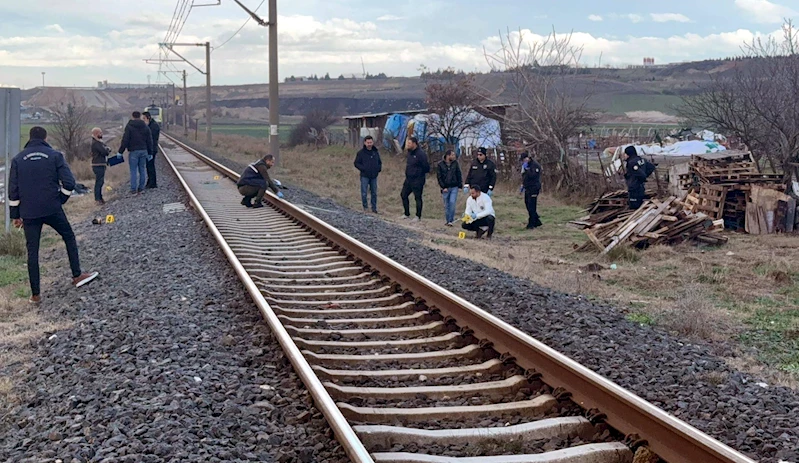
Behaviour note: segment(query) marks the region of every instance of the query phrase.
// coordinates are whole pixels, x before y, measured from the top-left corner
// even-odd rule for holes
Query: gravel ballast
[[[287,199],[295,204],[307,206],[308,211],[400,263],[476,304],[604,376],[725,443],[762,462],[799,462],[799,393],[788,388],[759,384],[760,380],[731,368],[708,347],[675,337],[659,329],[632,323],[616,308],[539,287],[528,281],[428,247],[421,243],[420,235],[407,228],[394,225],[373,216],[344,208],[331,201],[295,187],[286,191]],[[383,197],[381,201],[399,201],[399,198]]]
[[[10,367],[1,374],[11,376],[19,401],[0,416],[0,461],[29,462],[155,462],[178,461],[228,462],[343,462],[348,461],[260,316],[202,221],[194,212],[162,213],[163,204],[188,201],[163,159],[159,166],[159,189],[109,203],[97,215],[115,214],[115,224],[90,225],[91,219],[73,225],[79,238],[83,268],[102,272],[98,280],[80,289],[73,289],[66,278],[43,288],[43,313],[73,322],[73,328],[47,335],[37,342],[31,365]],[[43,253],[43,261],[64,257],[62,248],[51,255]]]

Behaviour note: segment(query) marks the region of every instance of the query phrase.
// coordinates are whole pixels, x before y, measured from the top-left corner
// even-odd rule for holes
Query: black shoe
[[[259,202],[251,206],[251,208],[262,208],[264,207],[263,203]]]
[[[476,239],[481,239],[485,233],[485,231],[481,229],[478,229],[476,232]]]
[[[244,207],[251,208],[252,206],[251,202],[250,204],[250,199],[246,197],[244,197],[241,202],[241,205],[246,206]]]

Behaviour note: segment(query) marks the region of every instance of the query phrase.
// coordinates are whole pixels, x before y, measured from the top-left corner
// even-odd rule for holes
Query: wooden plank
[[[788,204],[786,214],[786,233],[793,233],[795,229],[796,215],[796,205],[797,203],[795,198],[790,198],[787,202]]]
[[[585,230],[585,232],[590,241],[591,242],[597,247],[599,251],[603,251],[604,250],[604,246],[597,238],[593,233],[591,230]]]

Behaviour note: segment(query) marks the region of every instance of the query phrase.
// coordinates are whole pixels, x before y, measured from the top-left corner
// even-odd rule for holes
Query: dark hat
[[[631,146],[626,147],[624,151],[625,153],[626,154],[631,157],[639,155],[638,154],[636,149],[634,146],[630,145]]]
[[[478,154],[482,154],[487,156],[487,149],[483,147],[480,147],[478,150]]]

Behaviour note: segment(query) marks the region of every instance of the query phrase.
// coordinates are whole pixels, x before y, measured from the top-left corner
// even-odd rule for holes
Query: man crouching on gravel
[[[493,208],[491,197],[486,193],[482,193],[480,185],[474,184],[470,186],[470,195],[467,201],[464,218],[469,218],[470,222],[463,222],[462,229],[476,232],[476,238],[480,240],[487,231],[487,238],[490,239],[493,235],[495,224],[495,212]]]
[[[14,157],[11,163],[8,195],[10,210],[10,216],[17,228],[24,228],[27,250],[27,265],[31,289],[30,303],[38,305],[41,301],[40,291],[39,250],[42,229],[45,224],[54,229],[62,238],[66,247],[73,279],[73,286],[80,287],[92,281],[98,276],[97,272],[83,273],[80,266],[78,248],[75,236],[62,207],[69,198],[76,183],[73,175],[62,154],[54,149],[46,142],[47,134],[45,129],[37,126],[30,129],[30,141],[26,144],[25,149]]]
[[[268,169],[274,166],[274,155],[268,154],[255,163],[249,165],[240,176],[237,184],[239,192],[244,196],[241,202],[241,204],[249,208],[259,208],[263,207],[262,200],[266,192],[267,188],[271,189],[279,198],[283,198],[284,196],[275,183],[269,177]],[[250,203],[254,197],[256,203]]]

